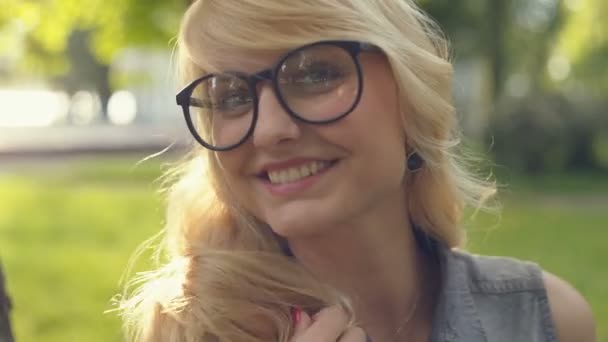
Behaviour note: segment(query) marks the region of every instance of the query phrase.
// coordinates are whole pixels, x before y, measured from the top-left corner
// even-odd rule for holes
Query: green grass
[[[163,207],[152,181],[159,174],[158,165],[146,165],[132,170],[133,163],[119,162],[115,164],[100,163],[67,168],[51,175],[37,175],[27,172],[27,176],[6,176],[0,179],[0,257],[6,272],[9,290],[14,302],[13,324],[18,341],[122,341],[119,327],[120,322],[116,315],[103,313],[112,307],[109,299],[120,291],[119,280],[134,249],[161,227]],[[97,167],[101,170],[98,175],[91,171]]]
[[[112,308],[109,299],[120,291],[119,280],[134,249],[145,239],[157,232],[162,227],[163,205],[156,191],[159,184],[153,182],[160,174],[158,162],[147,162],[134,168],[135,160],[102,161],[71,165],[58,169],[0,176],[0,257],[8,278],[8,287],[15,304],[12,318],[18,341],[64,342],[68,341],[121,341],[120,322],[116,315],[103,313]],[[608,255],[608,229],[608,178],[596,175],[578,175],[570,177],[554,176],[539,179],[511,178],[512,186],[503,201],[504,207],[501,217],[482,214],[469,225],[469,249],[478,253],[515,256],[540,263],[544,268],[570,281],[589,301],[594,309],[599,333],[599,341],[608,342],[608,329],[601,324],[608,322],[608,269],[605,265]]]
[[[608,193],[601,196],[581,194],[569,197],[565,195],[560,199],[556,195],[512,196],[505,200],[501,217],[482,215],[473,226],[482,228],[471,228],[468,235],[469,239],[468,249],[475,253],[512,256],[536,262],[544,269],[570,282],[590,303],[594,312],[599,334],[599,341],[608,342],[608,330],[605,324],[608,320],[608,270],[606,263],[608,252],[606,245],[608,241]],[[591,200],[593,204],[584,204]],[[595,201],[605,201],[600,204]]]

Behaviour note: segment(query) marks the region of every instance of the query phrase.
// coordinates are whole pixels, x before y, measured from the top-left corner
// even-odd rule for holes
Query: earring
[[[413,171],[411,172],[419,170],[422,166],[424,161],[423,160],[417,152],[412,152],[408,157],[406,163],[408,170]]]

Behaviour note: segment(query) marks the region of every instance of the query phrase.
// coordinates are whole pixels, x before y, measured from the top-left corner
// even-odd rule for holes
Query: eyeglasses
[[[196,140],[206,148],[216,151],[224,151],[236,148],[245,142],[252,134],[258,118],[259,104],[257,85],[259,81],[270,81],[279,103],[290,116],[302,122],[310,124],[328,124],[341,119],[354,110],[361,98],[363,86],[362,69],[358,59],[359,54],[364,51],[379,52],[379,48],[369,44],[355,41],[322,41],[303,46],[288,52],[282,56],[272,68],[250,75],[238,72],[229,72],[208,74],[192,82],[177,94],[176,99],[178,105],[182,107],[187,126]]]

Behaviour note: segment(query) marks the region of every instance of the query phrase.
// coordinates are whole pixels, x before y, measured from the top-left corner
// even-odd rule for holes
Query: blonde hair
[[[236,51],[262,52],[283,50],[318,40],[339,39],[364,41],[380,47],[389,61],[400,95],[402,115],[404,132],[408,138],[408,150],[418,152],[426,163],[421,170],[408,176],[408,210],[411,220],[433,237],[451,247],[460,245],[465,237],[460,227],[463,209],[468,204],[478,208],[494,193],[493,185],[476,179],[467,172],[462,160],[454,151],[459,144],[456,116],[451,98],[452,67],[447,43],[435,24],[410,0],[309,0],[305,1],[253,0],[197,0],[184,15],[179,40],[179,70],[184,83],[216,69],[215,62]],[[121,307],[129,340],[150,342],[215,341],[287,341],[292,332],[290,307],[298,307],[312,313],[328,305],[340,304],[354,318],[348,299],[313,276],[296,262],[285,256],[280,242],[270,228],[247,213],[231,195],[219,169],[215,153],[196,146],[184,162],[173,174],[175,179],[169,191],[165,240],[163,246],[167,259],[164,266],[134,281],[141,285],[122,300]]]

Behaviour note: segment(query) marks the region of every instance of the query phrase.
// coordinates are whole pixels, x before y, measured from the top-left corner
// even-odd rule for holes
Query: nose
[[[256,147],[268,147],[284,143],[298,139],[301,134],[301,130],[300,123],[296,122],[294,118],[287,113],[280,103],[271,85],[266,82],[261,82],[259,86],[258,111],[258,116],[256,125],[253,134],[253,142]]]

